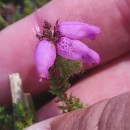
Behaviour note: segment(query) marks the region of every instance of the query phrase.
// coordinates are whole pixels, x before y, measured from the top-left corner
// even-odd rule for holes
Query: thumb
[[[36,130],[38,127],[38,130],[80,130],[98,130],[96,129],[105,130],[129,130],[130,126],[129,119],[130,121],[130,115],[129,117],[130,109],[130,92],[123,94],[108,100],[106,100],[99,102],[96,104],[88,108],[82,109],[75,111],[59,116],[43,121],[31,126],[24,130]]]

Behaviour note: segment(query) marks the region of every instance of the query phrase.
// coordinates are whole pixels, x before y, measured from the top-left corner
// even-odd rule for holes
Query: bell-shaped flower
[[[76,22],[72,21],[73,22],[69,21],[71,22],[62,22],[58,23],[57,27],[58,31],[62,34],[60,35],[76,40],[76,39],[87,38],[93,40],[95,39],[96,35],[100,33],[100,31],[99,27],[92,25],[80,22]]]
[[[96,64],[98,64],[100,61],[100,57],[98,53],[91,49],[85,44],[78,40],[72,40],[68,38],[64,37],[61,37],[59,41],[56,45],[57,51],[59,55],[67,59],[78,61],[81,61],[89,65]]]
[[[46,40],[41,40],[43,41],[40,41],[37,45],[35,49],[35,56],[34,54],[36,68],[38,73],[39,78],[48,78],[48,71],[49,69],[53,64],[56,57],[56,49],[53,43],[50,42]]]

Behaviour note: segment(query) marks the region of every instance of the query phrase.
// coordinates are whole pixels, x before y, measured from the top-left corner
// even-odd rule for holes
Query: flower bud
[[[38,76],[41,78],[48,78],[48,71],[49,69],[53,64],[56,57],[56,50],[54,44],[53,44],[50,42],[46,40],[42,40],[44,41],[40,41],[37,45],[35,49],[35,53],[34,57],[37,71],[38,72]]]
[[[76,41],[76,39],[87,38],[93,40],[95,39],[96,35],[100,33],[100,31],[99,27],[92,25],[80,22],[62,22],[60,23],[59,23],[57,27],[58,27],[58,31],[62,34],[60,35],[67,37],[71,39],[75,39]]]
[[[61,37],[59,41],[56,45],[58,54],[63,57],[68,59],[77,61],[81,61],[89,65],[96,64],[98,64],[100,62],[100,58],[98,54],[98,53],[91,49],[85,44],[78,40],[72,40],[68,38],[64,37]]]

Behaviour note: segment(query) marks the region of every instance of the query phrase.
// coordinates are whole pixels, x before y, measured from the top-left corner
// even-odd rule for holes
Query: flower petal
[[[64,37],[61,37],[59,42],[57,44],[57,46],[56,44],[58,54],[63,57],[71,60],[80,61],[84,62],[89,65],[96,64],[98,64],[100,62],[100,58],[98,53],[91,49],[86,45],[80,41],[78,40],[72,40],[68,38]]]
[[[96,35],[100,33],[100,28],[96,26],[80,22],[73,22],[69,21],[71,22],[62,22],[58,24],[58,29],[61,34],[62,35],[69,38],[74,39],[88,38],[92,40],[94,40],[96,36]]]
[[[56,50],[54,44],[51,44],[53,43],[46,41],[48,40],[42,40],[44,41],[40,41],[37,45],[35,49],[35,53],[34,57],[37,71],[38,72],[38,76],[41,78],[47,78],[48,76],[48,70],[53,64],[56,57]]]

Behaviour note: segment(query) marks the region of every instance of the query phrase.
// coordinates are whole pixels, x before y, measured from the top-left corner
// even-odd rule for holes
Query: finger
[[[107,102],[108,101],[104,101],[100,103],[96,104],[88,109],[89,110],[80,110],[83,112],[76,112],[72,114],[69,114],[63,118],[62,117],[62,121],[59,120],[58,122],[54,124],[54,127],[52,124],[52,130],[53,130],[53,126],[55,130],[61,130],[59,129],[66,130],[78,129],[81,130],[85,129],[88,130],[94,130],[98,129],[103,130],[117,130],[115,129],[122,130],[129,130],[130,126],[129,120],[130,118],[129,114],[130,112],[130,100],[129,102],[130,97],[130,93],[126,93],[119,96],[115,97]]]
[[[56,121],[60,119],[63,119],[61,118],[65,115],[59,115],[61,116],[57,116],[47,120],[37,123],[31,126],[24,129],[25,130],[36,130],[38,127],[38,130],[52,130],[51,125],[54,121]]]
[[[102,33],[97,39],[95,42],[98,44],[89,45],[100,53],[101,57],[103,63],[118,56],[128,51],[130,47],[129,40],[130,42],[129,33],[129,26],[126,26],[125,22],[129,23],[129,14],[127,13],[129,10],[128,4],[125,3],[127,2],[122,0],[118,1],[119,5],[117,7],[117,1],[114,2],[113,0],[108,1],[102,0],[101,2],[95,1],[97,0],[89,1],[82,0],[79,2],[78,0],[74,0],[74,2],[67,0],[54,0],[48,4],[31,15],[0,32],[0,39],[1,44],[0,51],[0,57],[1,61],[0,68],[0,104],[4,104],[8,102],[10,98],[10,96],[8,76],[10,73],[19,72],[23,80],[24,88],[26,92],[30,92],[34,94],[44,91],[45,87],[36,87],[36,80],[33,57],[33,53],[35,46],[37,42],[35,35],[41,28],[43,20],[48,20],[55,24],[56,19],[67,20],[72,20],[81,21],[89,23],[94,24],[100,27],[102,31]],[[116,27],[117,29],[112,30]],[[64,4],[64,8],[62,7]],[[128,17],[128,19],[125,18]]]
[[[130,109],[130,92],[123,94],[108,100],[105,100],[97,103],[88,108],[82,109],[65,114],[64,115],[55,117],[38,123],[27,128],[26,130],[34,130],[38,128],[40,130],[63,130],[77,130],[75,129],[82,130],[98,130],[96,129],[105,130],[129,130],[130,126],[129,119],[130,121],[130,115],[129,117]]]
[[[71,129],[71,130],[77,128],[72,126],[74,123],[74,119],[75,120],[78,122],[74,124],[76,125],[79,125],[79,123],[78,123],[80,118],[84,115],[86,116],[88,114],[90,116],[92,116],[92,111],[93,113],[94,118],[93,116],[92,119],[95,118],[96,118],[94,122],[92,121],[95,125],[96,123],[100,116],[99,116],[102,112],[105,106],[108,101],[106,101],[108,100],[104,101],[92,106],[92,107],[86,109],[85,107],[85,109],[81,109],[76,111],[70,112],[69,113],[54,117],[44,121],[37,123],[36,124],[31,126],[32,127],[28,127],[28,128],[24,130],[36,130],[34,129],[39,128],[39,130],[43,129],[46,130],[56,130],[60,128],[61,129],[63,130],[61,126],[60,125],[62,125],[62,123],[64,124],[63,127],[66,126],[68,130]],[[66,118],[69,122],[69,123],[66,124]],[[98,115],[97,117],[97,113],[98,111]],[[79,118],[77,117],[81,117]],[[59,128],[57,127],[59,126]],[[65,122],[64,121],[65,119]]]
[[[113,97],[122,93],[124,93],[130,91],[130,79],[129,81],[130,73],[130,54],[128,54],[114,61],[103,67],[104,66],[102,66],[93,73],[89,75],[84,77],[84,79],[73,86],[68,92],[68,94],[72,94],[80,99],[83,103],[88,105],[89,106],[101,100],[102,100]],[[55,99],[49,103],[41,108],[37,113],[38,119],[40,121],[45,119],[50,118],[57,115],[62,113],[56,106],[60,104],[55,103]]]

